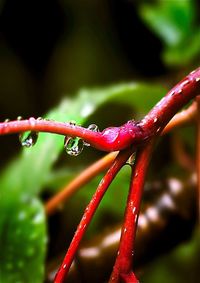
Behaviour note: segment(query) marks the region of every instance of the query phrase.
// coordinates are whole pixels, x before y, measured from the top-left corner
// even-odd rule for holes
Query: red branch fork
[[[111,127],[107,128],[101,132],[94,132],[88,129],[68,123],[64,123],[52,121],[30,118],[26,120],[6,122],[0,123],[0,135],[19,133],[27,131],[46,132],[68,136],[81,138],[92,146],[100,150],[107,151],[121,151],[118,155],[98,187],[97,190],[85,211],[82,219],[78,227],[64,260],[56,276],[55,283],[63,283],[80,242],[103,196],[113,179],[132,153],[137,150],[137,157],[133,169],[131,180],[130,190],[127,204],[119,251],[110,281],[117,283],[122,281],[135,283],[138,282],[132,270],[132,265],[136,224],[139,211],[144,181],[154,143],[159,135],[174,115],[192,99],[200,94],[200,67],[192,72],[168,92],[142,120],[138,121],[131,120],[119,127]]]

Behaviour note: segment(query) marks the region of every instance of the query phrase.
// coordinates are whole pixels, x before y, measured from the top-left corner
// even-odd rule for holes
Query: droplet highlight
[[[93,124],[89,125],[87,129],[94,132],[99,132],[99,129],[97,125],[96,124]],[[84,141],[83,141],[85,146],[89,147],[90,145],[90,144]]]
[[[133,166],[135,162],[136,157],[136,153],[134,152],[129,158],[126,163],[128,165]]]
[[[38,137],[38,133],[33,131],[29,131],[27,132],[21,133],[19,136],[19,140],[21,144],[23,147],[27,147],[27,148],[31,147],[36,144]]]
[[[66,136],[64,140],[64,146],[66,153],[72,156],[77,156],[82,152],[84,147],[84,143],[82,139],[77,137],[74,137],[76,138]]]

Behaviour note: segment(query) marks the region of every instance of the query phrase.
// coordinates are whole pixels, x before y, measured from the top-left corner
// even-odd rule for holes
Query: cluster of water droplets
[[[86,142],[82,139],[78,137],[74,137],[66,136],[64,140],[64,146],[66,153],[72,156],[78,156],[83,150],[85,145],[86,146],[90,146],[90,144]],[[93,124],[92,124],[88,126],[88,129],[94,132],[98,132],[99,130],[97,125]],[[76,124],[74,122],[70,122],[70,124],[75,126]]]
[[[78,137],[75,137],[65,136],[64,141],[64,146],[66,153],[72,156],[78,156],[83,150],[85,145],[86,146],[90,146],[90,144],[86,142],[82,139]],[[19,136],[19,140],[22,146],[27,148],[31,147],[35,145],[38,139],[38,132],[34,131],[25,131],[27,132],[20,133]],[[92,131],[94,132],[98,132],[99,130],[97,125],[93,124],[90,124],[87,129]],[[72,121],[68,123],[72,126],[76,126],[76,122],[74,121]],[[22,120],[22,117],[20,115],[17,119],[18,121]],[[36,119],[38,120],[42,120],[42,118],[40,117]],[[50,119],[46,119],[44,120],[48,120]]]

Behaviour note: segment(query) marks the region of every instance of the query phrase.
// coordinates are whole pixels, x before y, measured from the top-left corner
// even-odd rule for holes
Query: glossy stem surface
[[[129,192],[125,213],[124,223],[122,229],[120,243],[118,253],[113,270],[109,283],[119,283],[121,278],[125,278],[124,282],[128,282],[137,283],[138,281],[135,276],[133,277],[132,267],[133,265],[133,258],[135,250],[135,240],[137,224],[143,190],[144,183],[148,166],[155,141],[150,141],[148,144],[138,150],[135,164],[132,170],[131,180]],[[134,281],[126,281],[130,279]]]
[[[80,137],[95,148],[105,151],[115,151],[122,150],[131,146],[136,146],[144,141],[153,137],[156,133],[160,133],[166,125],[179,110],[200,93],[200,67],[192,72],[187,76],[168,92],[142,120],[138,122],[132,120],[119,127],[111,127],[107,128],[101,132],[94,132],[88,129],[68,123],[64,123],[30,118],[29,120],[6,122],[0,124],[0,135],[24,132],[25,131],[47,132],[74,137]]]
[[[139,124],[142,128],[142,130],[146,133],[147,137],[146,138],[150,136],[154,136],[156,132],[161,132],[166,125],[179,110],[186,105],[189,101],[197,96],[200,92],[200,68],[198,68],[183,79],[166,94],[145,117],[141,120]]]
[[[198,216],[198,220],[200,225],[200,97],[199,95],[196,99],[197,107],[197,128],[196,149],[196,156],[197,178],[197,200]]]
[[[105,156],[95,162],[84,170],[67,185],[60,189],[59,192],[48,201],[47,202],[45,206],[45,210],[48,215],[50,215],[54,213],[58,206],[71,197],[73,194],[97,175],[110,167],[118,153],[119,152],[111,152]]]
[[[95,212],[107,189],[116,175],[124,164],[128,158],[131,154],[132,150],[130,148],[125,151],[121,152],[120,152],[114,161],[112,165],[100,183],[97,189],[85,211],[79,225],[73,238],[70,245],[66,255],[60,268],[57,274],[54,282],[56,283],[60,283],[64,282],[75,255],[81,240]]]

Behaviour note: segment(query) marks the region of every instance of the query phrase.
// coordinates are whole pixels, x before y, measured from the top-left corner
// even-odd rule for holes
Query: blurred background
[[[168,89],[188,72],[200,65],[200,2],[196,0],[157,0],[152,1],[130,0],[29,0],[0,0],[0,121],[7,119],[16,119],[19,115],[25,118],[42,116],[50,109],[59,104],[62,99],[67,97],[74,98],[79,89],[84,87],[89,88],[134,81],[150,83],[156,83]],[[65,231],[66,219],[67,211],[51,219],[50,230],[52,239],[50,243],[50,259],[64,251],[64,239],[67,233],[70,240],[72,232]],[[101,127],[105,127],[110,124],[119,124],[132,117],[133,109],[123,108],[123,104],[114,106],[111,118],[110,111],[110,105],[96,114],[97,119],[101,120]],[[157,165],[153,165],[152,176],[162,166],[162,171],[164,175],[171,173],[168,167],[172,160],[169,145],[169,136],[160,145],[160,156],[155,156],[154,161]],[[0,158],[0,166],[4,168],[5,162],[13,158],[21,147],[13,137],[1,137]],[[101,155],[90,150],[76,161],[67,158],[69,168],[74,166],[76,172],[81,169],[92,160]],[[167,272],[174,269],[175,264],[166,271],[163,267],[166,259],[158,272],[147,274],[143,282],[163,282]],[[194,143],[190,139],[190,129],[184,133],[184,139],[193,155],[194,152]],[[186,266],[196,256],[191,252],[197,250],[197,241],[187,248],[191,253],[191,257],[186,257]],[[106,212],[104,216],[112,223],[119,222],[123,214],[123,206],[114,220]],[[53,183],[52,187],[58,187],[66,181],[68,177],[61,181]],[[184,250],[174,256],[184,260],[183,255],[188,253]],[[60,235],[54,235],[55,225],[59,225]],[[76,220],[71,226],[75,227],[80,217],[80,213],[75,216]],[[170,282],[183,282],[183,277],[178,279],[174,277]],[[120,184],[128,185],[128,181],[123,178]],[[195,259],[190,270],[199,264]],[[146,94],[140,98],[143,105]],[[195,277],[188,282],[197,282]],[[58,161],[63,164],[62,156]],[[111,206],[108,200],[106,207]],[[168,264],[173,261],[169,257]],[[72,202],[70,208],[76,205]],[[53,246],[58,241],[58,247]],[[100,223],[95,229],[99,230]],[[76,175],[69,170],[69,174]],[[85,207],[83,202],[80,207]],[[44,192],[43,198],[47,197]]]

